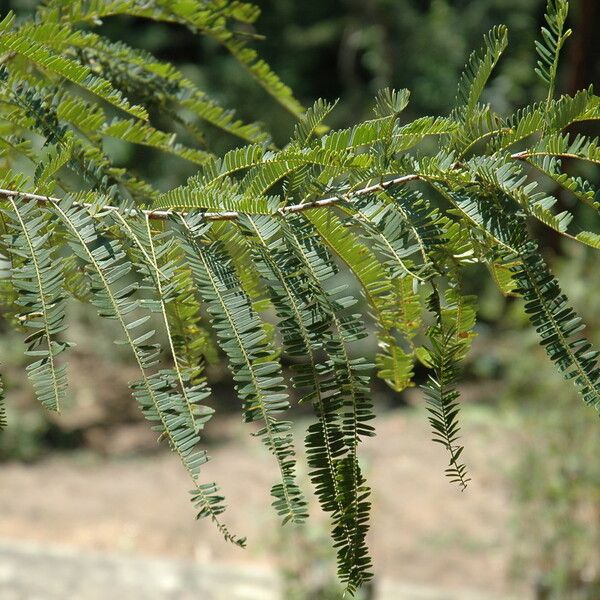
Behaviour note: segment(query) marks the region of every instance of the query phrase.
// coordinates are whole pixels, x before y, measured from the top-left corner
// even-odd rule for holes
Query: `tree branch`
[[[279,208],[277,214],[284,215],[332,205],[344,201],[350,201],[354,198],[378,191],[383,191],[391,187],[420,179],[420,175],[415,174],[401,176],[349,192],[345,194],[333,196],[299,204],[286,206]],[[58,198],[14,190],[0,189],[0,197],[9,198],[17,198],[41,203],[59,204],[62,200]],[[149,219],[162,220],[168,219],[172,215],[178,215],[185,216],[190,211],[158,210],[146,209],[142,210],[130,209],[130,215],[141,213],[147,215]],[[243,214],[236,211],[226,211],[222,212],[204,212],[205,219],[213,221],[222,220],[235,220]],[[118,206],[106,205],[99,208],[104,211],[121,211]],[[76,203],[75,205],[83,207],[93,207],[88,203]]]
[[[351,202],[353,198],[388,189],[393,186],[400,185],[413,181],[428,179],[418,174],[408,174],[390,179],[342,194],[297,204],[280,207],[275,213],[284,216],[289,213],[294,213],[333,205],[344,201]],[[17,198],[44,203],[58,204],[62,200],[59,198],[0,188],[0,198]],[[166,220],[172,215],[184,216],[193,211],[179,211],[167,209],[161,210],[144,209],[140,210],[130,209],[130,215],[141,213],[155,220]],[[221,212],[204,212],[204,218],[211,221],[228,220],[237,220],[243,213],[236,211],[225,211]],[[536,154],[525,151],[510,154],[510,159],[519,160],[524,160]],[[109,211],[121,211],[119,207],[111,205],[104,205],[99,209]],[[73,204],[83,207],[92,207],[90,203],[78,203]],[[459,167],[461,163],[455,163],[454,168]]]

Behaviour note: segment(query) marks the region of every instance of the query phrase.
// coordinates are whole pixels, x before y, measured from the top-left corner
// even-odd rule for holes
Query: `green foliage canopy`
[[[292,424],[287,417],[290,384],[316,414],[305,439],[308,468],[320,505],[330,515],[340,578],[352,593],[373,575],[367,545],[370,493],[357,453],[362,439],[374,435],[370,382],[373,371],[398,393],[412,384],[415,359],[432,370],[424,389],[434,439],[448,450],[448,477],[464,489],[470,481],[460,445],[458,378],[475,333],[476,298],[464,292],[463,274],[474,265],[486,265],[502,293],[520,297],[550,359],[593,408],[600,409],[599,354],[581,334],[584,327],[543,259],[527,225],[535,219],[564,236],[599,249],[600,237],[592,231],[573,231],[571,213],[555,210],[556,201],[535,179],[540,172],[598,213],[598,195],[589,182],[562,172],[564,158],[600,164],[599,140],[564,132],[572,123],[600,119],[600,99],[590,89],[556,99],[554,90],[560,51],[568,37],[566,0],[550,0],[538,52],[538,72],[547,87],[547,98],[505,117],[481,101],[481,95],[509,40],[506,26],[494,27],[465,66],[452,113],[403,122],[409,91],[384,89],[376,96],[372,118],[347,129],[329,130],[323,123],[335,106],[320,100],[306,110],[250,45],[259,11],[251,4],[234,1],[46,0],[32,17],[18,22],[11,12],[0,21],[0,161],[1,255],[10,264],[10,277],[1,280],[4,314],[27,333],[28,374],[43,406],[58,411],[67,389],[65,357],[69,348],[65,306],[70,297],[93,304],[100,316],[117,322],[141,376],[131,384],[132,395],[156,432],[179,457],[192,482],[192,499],[200,517],[209,517],[228,541],[245,545],[223,522],[225,502],[216,483],[202,481],[201,470],[209,457],[199,442],[212,413],[210,384],[204,371],[208,329],[228,360],[245,419],[275,459],[279,475],[272,488],[273,506],[283,521],[303,522],[308,504],[297,480]],[[298,120],[287,145],[278,148],[262,125],[241,121],[171,65],[96,32],[104,21],[121,15],[175,24],[220,43],[270,96]],[[107,138],[145,146],[191,163],[199,170],[185,184],[165,191],[115,163],[104,147]],[[205,126],[237,139],[238,147],[218,157],[205,144]],[[380,348],[374,365],[354,352],[354,343],[366,336],[373,322]],[[335,279],[340,269],[354,276],[368,302],[369,315],[360,314],[355,297]],[[169,347],[160,348],[151,322],[163,326]],[[290,375],[282,366],[282,356],[292,363]],[[0,401],[0,427],[5,425],[4,406]]]

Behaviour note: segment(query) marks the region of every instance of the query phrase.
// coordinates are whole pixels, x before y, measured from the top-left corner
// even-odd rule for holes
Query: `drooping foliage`
[[[311,406],[315,416],[305,435],[307,469],[319,503],[330,519],[340,578],[352,593],[373,575],[366,539],[369,524],[370,490],[360,460],[360,442],[374,434],[370,379],[377,375],[397,393],[413,385],[415,360],[431,370],[423,389],[433,437],[448,453],[447,476],[464,490],[470,480],[460,439],[458,386],[461,366],[475,334],[476,298],[466,293],[462,275],[475,265],[487,266],[501,293],[520,297],[551,361],[578,388],[585,403],[600,410],[600,371],[598,353],[582,335],[584,326],[546,264],[528,226],[533,219],[571,239],[599,249],[599,234],[572,230],[572,217],[538,179],[541,174],[598,213],[598,193],[589,182],[562,171],[564,158],[600,164],[600,141],[564,131],[575,122],[600,119],[600,98],[590,89],[555,98],[559,53],[568,36],[566,0],[550,0],[538,52],[540,76],[549,90],[544,101],[503,116],[480,98],[509,41],[506,27],[491,29],[481,50],[473,53],[460,80],[453,113],[405,122],[401,115],[409,100],[408,90],[382,90],[376,98],[372,118],[347,129],[331,130],[323,123],[335,106],[320,100],[306,111],[250,45],[258,8],[244,2],[151,0],[46,0],[29,20],[18,21],[9,12],[0,23],[0,165],[1,255],[11,266],[1,285],[11,323],[27,332],[28,375],[44,407],[57,411],[67,391],[66,362],[69,347],[65,305],[71,298],[94,305],[100,317],[116,321],[140,374],[130,385],[133,397],[159,437],[178,455],[192,482],[191,496],[199,517],[209,517],[227,540],[245,545],[222,521],[226,503],[216,482],[203,482],[202,467],[209,459],[200,438],[212,415],[210,382],[204,369],[211,337],[227,359],[244,417],[275,460],[278,475],[272,487],[273,506],[282,521],[302,522],[309,514],[306,493],[297,482],[295,441],[288,410],[293,399]],[[150,19],[189,29],[221,44],[298,121],[288,145],[279,148],[260,124],[243,122],[170,64],[102,35],[102,21],[123,16]],[[114,162],[104,143],[108,137],[172,155],[198,169],[188,181],[166,192]],[[238,147],[218,157],[205,144],[205,125],[237,139]],[[379,343],[374,364],[356,353],[356,342],[373,332]],[[337,275],[340,271],[354,277],[368,310]],[[163,349],[157,341],[157,322],[169,343]],[[0,428],[5,425],[3,395],[0,399]]]

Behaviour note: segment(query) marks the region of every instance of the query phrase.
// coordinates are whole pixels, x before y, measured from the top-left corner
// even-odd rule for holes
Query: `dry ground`
[[[173,454],[159,453],[136,458],[99,458],[88,453],[61,455],[30,465],[12,463],[0,465],[0,539],[56,545],[89,550],[182,559],[203,563],[250,563],[259,566],[289,566],[293,551],[312,553],[315,571],[327,570],[326,537],[322,530],[323,518],[317,508],[305,534],[288,529],[283,535],[271,510],[268,491],[274,479],[273,462],[259,442],[249,436],[246,428],[232,419],[222,426],[228,441],[214,447],[205,477],[219,480],[230,506],[224,517],[232,530],[248,536],[248,549],[244,551],[223,542],[209,521],[196,522],[188,496],[189,482]],[[515,452],[506,424],[496,425],[487,410],[471,408],[465,414],[464,433],[472,483],[463,494],[444,479],[445,456],[443,450],[430,442],[424,413],[413,409],[393,411],[378,419],[378,436],[365,443],[362,454],[373,490],[374,514],[370,540],[378,577],[434,586],[444,590],[467,588],[506,595],[511,588],[509,572],[511,555],[510,504],[507,470]]]

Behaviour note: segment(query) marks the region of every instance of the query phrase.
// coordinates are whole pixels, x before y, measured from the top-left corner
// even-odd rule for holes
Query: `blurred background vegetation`
[[[549,365],[534,336],[525,329],[521,303],[502,298],[482,271],[475,270],[468,286],[481,297],[477,342],[466,368],[466,420],[471,413],[484,416],[490,427],[508,431],[510,456],[502,458],[510,488],[511,510],[510,575],[519,586],[523,583],[540,598],[590,600],[600,598],[600,425],[591,410],[586,410]],[[257,27],[265,39],[257,42],[258,50],[307,106],[316,98],[341,99],[328,124],[343,127],[369,115],[374,94],[383,86],[410,88],[412,95],[405,119],[430,114],[446,114],[451,106],[459,74],[470,51],[479,46],[483,34],[497,22],[509,25],[510,46],[484,98],[505,112],[544,95],[533,71],[535,60],[534,41],[543,22],[544,0],[256,0],[263,12]],[[70,338],[79,344],[71,364],[72,404],[58,419],[41,412],[31,400],[31,392],[17,370],[24,360],[16,334],[3,331],[0,360],[8,372],[10,426],[0,439],[0,460],[39,461],[56,452],[91,452],[102,455],[140,455],[155,448],[154,442],[136,434],[140,418],[125,386],[135,370],[112,343],[113,335],[105,321],[101,328],[87,309],[73,306]],[[103,24],[104,32],[174,63],[224,105],[235,107],[244,119],[263,121],[281,145],[294,126],[293,119],[262,92],[219,47],[177,28],[129,19],[114,19]],[[582,247],[575,247],[540,229],[543,247],[576,307],[591,324],[590,338],[600,344],[600,273],[598,256]],[[568,93],[600,82],[600,1],[572,0],[571,26],[575,29],[561,64],[560,90]],[[322,579],[312,587],[313,563],[325,560],[327,539],[318,532],[310,532],[302,538],[282,539],[278,544],[301,544],[305,559],[292,560],[283,567],[291,598],[336,598],[338,591]],[[108,148],[120,163],[140,172],[164,190],[182,182],[191,172],[189,164],[136,147],[116,146]],[[399,398],[378,385],[376,392],[382,413],[418,411],[421,401],[413,389]],[[220,407],[232,406],[231,384],[216,352],[209,370]],[[23,15],[36,3],[32,0],[1,1],[2,14],[10,8]],[[224,151],[236,141],[208,133],[215,147]],[[598,169],[585,174],[600,184]],[[573,200],[561,194],[560,201],[572,207]],[[363,352],[374,351],[369,340]],[[125,437],[118,435],[124,426],[129,433]],[[599,230],[597,222],[585,228]],[[209,441],[218,442],[218,430]]]

